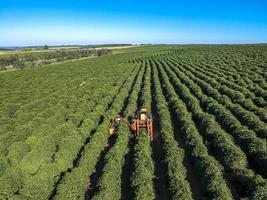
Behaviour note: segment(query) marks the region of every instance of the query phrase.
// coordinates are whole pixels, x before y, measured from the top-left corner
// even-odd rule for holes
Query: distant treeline
[[[112,47],[119,47],[128,46],[132,46],[132,44],[103,44],[99,45],[83,45],[79,47],[84,48],[97,48]]]
[[[0,70],[6,70],[10,68],[15,68],[22,69],[28,67],[36,67],[41,65],[48,64],[55,62],[65,61],[65,60],[81,58],[83,57],[96,56],[111,55],[113,50],[109,49],[103,48],[101,49],[76,49],[68,50],[70,49],[48,51],[46,52],[35,53],[23,54],[14,54],[1,57],[0,58]]]
[[[53,48],[72,48],[99,48],[116,47],[131,46],[134,44],[90,44],[86,45],[54,45],[56,46],[50,45],[48,46],[50,49]],[[0,50],[19,50],[26,51],[37,50],[44,49],[44,46],[28,46],[18,47],[12,46],[14,47],[0,47]],[[46,46],[48,45],[44,45]]]

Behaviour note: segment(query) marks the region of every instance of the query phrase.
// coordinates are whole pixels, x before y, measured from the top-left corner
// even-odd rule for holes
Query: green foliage
[[[202,199],[267,199],[267,141],[267,101],[266,46],[156,46],[152,45],[125,50],[121,53],[110,56],[112,50],[104,49],[84,49],[49,50],[37,53],[33,51],[5,56],[0,56],[0,69],[8,69],[12,66],[22,68],[39,66],[48,63],[89,56],[102,56],[97,58],[79,60],[37,68],[0,73],[0,199],[85,199],[89,191],[94,191],[91,199],[124,199],[123,182],[126,177],[134,199],[154,199],[158,197],[155,173],[155,167],[157,163],[153,160],[151,144],[143,129],[140,137],[135,139],[126,125],[120,125],[118,135],[111,138],[108,132],[111,119],[119,113],[131,118],[140,106],[145,106],[152,115],[151,102],[155,103],[152,111],[157,113],[159,125],[162,160],[166,174],[168,198],[191,200],[197,195],[194,184],[198,187]],[[192,182],[191,172],[197,175],[197,183]],[[125,157],[133,162],[131,166],[126,163]],[[122,171],[129,166],[130,172]]]
[[[212,98],[214,95],[209,96],[211,97],[206,96],[203,92],[207,91],[214,90],[213,94],[217,91],[211,88],[212,87],[206,88],[195,85],[200,82],[193,76],[190,76],[191,80],[187,77],[178,68],[172,67],[172,68],[185,84],[189,87],[191,92],[200,99],[204,109],[208,112],[216,116],[216,118],[225,129],[232,134],[238,143],[241,147],[249,156],[249,158],[253,160],[253,164],[264,174],[266,175],[267,165],[266,167],[267,162],[266,158],[267,150],[266,142],[256,137],[256,134],[251,130],[241,124],[232,113],[227,110],[224,106],[219,104],[216,100]],[[191,75],[188,71],[186,74]],[[193,82],[194,79],[196,83]]]
[[[46,50],[50,49],[49,48],[48,45],[44,45],[43,49]]]
[[[124,157],[127,153],[129,149],[127,148],[129,140],[132,135],[131,131],[130,131],[128,126],[123,124],[124,125],[120,125],[120,129],[117,137],[115,146],[112,147],[108,153],[105,158],[105,165],[103,170],[103,174],[98,182],[97,186],[99,190],[97,194],[92,199],[107,199],[111,196],[115,199],[122,199],[121,188],[121,183],[122,169],[124,164]],[[126,118],[136,111],[137,105],[138,94],[136,91],[140,90],[142,79],[144,72],[144,68],[141,68],[139,73],[133,86],[132,91],[129,95],[128,99],[128,103],[126,108],[124,114]]]
[[[131,179],[131,185],[134,191],[134,199],[155,199],[155,194],[153,186],[154,172],[154,163],[152,157],[152,150],[150,144],[150,140],[148,137],[145,129],[141,129],[140,137],[136,138],[134,149],[134,157],[133,161],[134,163],[134,167]],[[145,62],[143,66],[145,69],[145,73],[143,79],[143,87],[140,92],[141,92],[140,101],[142,106],[146,107],[149,115],[151,112],[151,92],[150,88],[151,70],[149,63]]]
[[[92,70],[98,61],[85,61],[78,63],[79,70],[73,71],[73,67],[77,66],[64,65],[56,67],[52,66],[45,69],[31,70],[27,73],[21,71],[16,73],[18,81],[11,83],[9,81],[10,76],[8,72],[1,75],[2,80],[1,87],[6,88],[4,94],[9,101],[1,106],[8,108],[5,117],[2,121],[7,121],[6,125],[11,127],[0,127],[1,139],[0,144],[3,155],[3,160],[1,159],[2,186],[9,190],[0,194],[5,198],[15,196],[19,198],[26,198],[30,196],[43,199],[50,196],[61,173],[73,167],[73,163],[76,158],[81,147],[90,136],[92,130],[96,128],[100,119],[101,115],[103,115],[122,85],[122,82],[129,78],[129,82],[126,88],[129,88],[134,76],[129,76],[132,66],[127,66],[128,72],[121,76],[120,72],[126,66],[116,66],[111,69],[105,67],[111,64],[103,57],[104,61],[100,59],[101,67],[94,71]],[[16,172],[20,172],[26,174],[17,179],[22,184],[18,186],[12,183],[11,175]],[[108,114],[107,122],[102,129],[103,134],[107,132],[107,126],[109,126],[109,117],[114,115],[120,110],[116,110]],[[119,96],[115,98],[117,103],[123,103],[123,98]],[[7,171],[9,164],[16,170],[11,171]],[[28,80],[27,87],[23,90],[25,80]],[[22,93],[24,98],[17,98],[18,93]],[[20,191],[10,188],[13,184]],[[105,79],[101,88],[98,83]],[[125,90],[121,90],[122,94],[126,95]],[[75,115],[75,121],[70,117]],[[114,63],[123,58],[119,57]],[[10,88],[15,92],[11,92],[7,89]],[[94,139],[98,144],[98,137]],[[93,170],[94,166],[92,162],[91,169]],[[87,82],[80,86],[83,81]],[[4,132],[8,129],[11,132]],[[87,173],[82,173],[83,177]],[[16,84],[16,90],[13,89]],[[81,177],[77,177],[81,181]]]
[[[0,57],[0,70],[6,70],[6,69],[11,67],[19,69],[22,69],[28,67],[34,67],[42,65],[46,65],[56,61],[56,62],[60,62],[71,59],[75,59],[92,56],[100,56],[111,55],[113,50],[104,48],[98,49],[69,49],[49,50],[49,46],[45,45],[44,44],[43,50],[47,50],[44,52],[38,52],[40,53],[32,52],[26,53],[5,55]]]
[[[2,176],[5,172],[9,166],[8,162],[6,158],[6,157],[0,155],[0,176]]]
[[[24,182],[23,181],[23,175],[19,169],[15,168],[8,168],[3,176],[0,177],[0,197],[10,198],[14,196],[23,186]]]
[[[167,75],[160,64],[156,61],[159,71],[159,75],[162,81],[165,86],[165,91],[169,98],[169,102],[174,112],[181,127],[181,132],[185,133],[187,147],[191,153],[192,159],[194,163],[196,172],[202,177],[203,184],[207,193],[208,198],[213,199],[233,199],[232,195],[224,179],[221,165],[212,157],[208,154],[206,146],[202,143],[202,138],[199,134],[191,118],[191,114],[187,110],[184,104],[181,100],[176,97],[175,91],[173,87],[170,83]]]
[[[106,101],[102,98],[102,102],[106,102],[106,106],[111,101],[111,105],[107,111],[103,110],[101,111],[97,109],[99,112],[95,113],[91,113],[89,123],[84,123],[85,127],[80,127],[82,131],[89,124],[96,121],[96,119],[100,117],[101,113],[104,115],[104,120],[101,125],[98,126],[97,124],[91,127],[90,126],[91,130],[96,129],[95,133],[90,137],[90,142],[84,146],[84,150],[83,155],[79,162],[79,165],[72,169],[71,173],[67,173],[58,188],[57,195],[56,194],[57,199],[64,199],[67,197],[70,199],[84,199],[84,194],[90,187],[90,180],[87,179],[91,174],[95,172],[95,167],[99,159],[100,154],[106,146],[108,142],[109,135],[108,134],[108,128],[110,124],[110,116],[114,116],[120,111],[125,99],[128,95],[128,91],[130,90],[132,82],[134,81],[135,76],[133,75],[126,78],[126,84],[121,87],[118,94],[115,92],[113,101],[112,102],[109,97]],[[107,174],[102,176],[106,176],[106,178],[103,177],[98,184],[100,188],[103,188],[95,198],[102,198],[103,196],[107,197],[111,192],[113,195],[117,194],[114,197],[120,196],[119,190],[120,186],[120,173],[122,167],[123,161],[123,156],[126,152],[127,148],[127,144],[126,140],[128,139],[127,132],[124,135],[122,132],[122,136],[117,139],[122,140],[120,145],[113,150],[110,151],[116,155],[108,157],[106,161]],[[119,182],[117,184],[113,184],[114,181],[113,176],[118,176],[119,178],[115,180]],[[138,68],[133,71],[135,75],[137,72]],[[142,73],[138,73],[138,74],[140,80]],[[114,160],[114,156],[118,158],[119,159]],[[128,127],[126,127],[125,130],[129,131]],[[114,174],[115,166],[117,171]],[[138,88],[138,85],[134,87]],[[133,102],[137,102],[134,99]]]
[[[154,164],[151,156],[152,154],[151,148],[150,145],[150,140],[147,138],[145,129],[144,131],[143,129],[140,136],[137,140],[135,145],[134,156],[134,169],[131,180],[131,184],[134,190],[134,198],[137,199],[155,199],[155,195],[152,181],[154,177],[153,173],[154,171]]]

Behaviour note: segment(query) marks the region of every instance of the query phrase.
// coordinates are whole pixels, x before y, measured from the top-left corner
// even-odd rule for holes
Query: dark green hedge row
[[[82,116],[87,113],[93,99],[89,97],[89,91],[94,90],[93,96],[97,99],[107,94],[109,90],[105,91],[103,89],[99,89],[98,84],[101,80],[101,76],[96,76],[93,81],[89,78],[86,82],[86,84],[80,87],[81,81],[88,79],[83,77],[75,78],[69,82],[73,85],[64,84],[65,79],[67,79],[64,74],[61,78],[52,76],[47,80],[40,80],[37,78],[43,74],[31,79],[32,84],[27,86],[25,89],[20,87],[19,83],[25,81],[24,79],[14,81],[18,81],[18,85],[13,87],[18,88],[13,92],[8,92],[7,96],[4,97],[8,99],[1,108],[1,111],[8,110],[9,114],[12,110],[13,116],[10,116],[6,111],[0,118],[0,133],[5,134],[8,139],[5,143],[0,145],[6,155],[8,149],[4,146],[8,147],[11,143],[25,140],[35,132],[45,131],[50,127],[57,126],[60,124],[64,123],[68,120],[74,123],[80,123],[81,118],[85,118]],[[15,99],[16,97],[20,97],[26,93],[31,94],[32,98],[25,97],[27,101]],[[112,80],[114,76],[113,74],[104,69],[103,71],[106,75],[107,80]],[[47,90],[51,93],[44,96],[43,90]],[[114,67],[115,72],[121,69],[120,68]],[[18,72],[22,77],[25,73]],[[61,81],[55,82],[56,77]],[[112,88],[113,83],[110,83],[110,88]],[[28,134],[24,134],[21,138],[22,132]],[[99,68],[98,73],[102,73]],[[94,76],[95,72],[90,74]],[[17,103],[8,103],[14,101]],[[83,111],[80,109],[82,108],[86,109]],[[26,76],[26,80],[30,77]],[[114,83],[118,80],[114,79]],[[109,86],[105,82],[104,85]],[[5,86],[6,89],[9,86]]]
[[[151,85],[150,81],[151,77],[151,69],[150,64],[148,60],[144,60],[142,64],[146,71],[145,72],[144,80],[143,84],[143,88],[141,89],[141,93],[139,101],[140,101],[140,105],[146,107],[148,114],[151,114]]]
[[[159,75],[161,80],[164,85],[164,92],[166,93],[166,97],[174,114],[177,118],[181,131],[186,139],[186,147],[189,151],[196,171],[200,177],[201,181],[203,181],[203,188],[205,189],[207,198],[210,199],[233,199],[230,189],[227,186],[226,182],[223,177],[223,171],[222,167],[213,157],[208,154],[208,150],[204,144],[201,136],[196,128],[191,115],[187,110],[184,104],[177,96],[175,91],[173,87],[169,82],[169,78],[158,61],[156,61],[157,66],[159,71]]]
[[[184,73],[177,68],[171,67],[172,69],[181,80],[200,101],[202,103],[202,107],[208,112],[214,115],[218,121],[222,126],[228,132],[234,137],[236,142],[248,156],[253,162],[253,165],[256,165],[257,169],[262,173],[266,175],[267,167],[267,149],[266,142],[256,136],[254,132],[250,130],[245,126],[242,125],[224,106],[220,104],[215,100],[211,97],[206,96],[198,85],[196,85],[197,81],[194,82],[194,76],[189,73]],[[171,64],[168,65],[171,66]]]
[[[164,162],[167,166],[168,184],[168,189],[171,195],[171,199],[181,199],[188,200],[192,199],[192,194],[189,183],[186,179],[186,170],[183,164],[185,154],[184,153],[183,149],[180,148],[174,138],[173,133],[174,132],[171,121],[171,117],[168,108],[167,103],[162,92],[161,88],[161,84],[159,80],[158,73],[157,69],[154,63],[152,61],[153,77],[153,82],[155,89],[155,94],[157,111],[159,116],[160,124],[160,135],[162,139],[162,146],[164,154]]]
[[[251,100],[252,100],[255,105],[253,105],[253,109],[255,110],[255,106],[262,107],[266,109],[267,104],[264,98],[266,99],[266,94],[267,84],[264,77],[259,74],[263,70],[263,66],[259,67],[259,72],[256,72],[257,64],[252,66],[252,70],[247,70],[251,62],[246,62],[246,66],[244,71],[236,70],[234,69],[237,63],[232,64],[228,64],[224,63],[225,59],[223,61],[221,54],[215,57],[211,57],[211,56],[207,59],[198,59],[194,56],[185,56],[181,59],[180,55],[176,54],[171,57],[168,57],[168,59],[174,60],[183,66],[183,65],[188,66],[194,66],[199,71],[205,74],[209,74],[210,77],[218,83],[223,77],[223,81],[227,81],[226,85],[230,88],[234,89],[234,92],[238,94],[240,92],[247,97],[252,99],[248,99],[242,104],[245,106],[251,106]],[[222,72],[220,72],[220,68],[224,65],[226,69]],[[252,73],[253,75],[250,80],[249,77]],[[227,62],[231,61],[233,60],[227,60]],[[234,73],[232,74],[229,75],[229,73]],[[234,72],[229,72],[233,70]]]
[[[195,76],[194,81],[197,81],[197,83],[202,89],[205,94],[212,97],[227,108],[228,109],[238,118],[241,123],[247,126],[256,133],[257,133],[258,136],[263,138],[267,138],[267,125],[263,122],[254,114],[246,110],[238,104],[234,104],[227,96],[223,95],[222,95],[208,83],[204,80],[201,79]],[[186,69],[182,70],[186,73],[184,70]],[[181,68],[182,67],[178,68],[181,69]]]
[[[131,179],[131,183],[134,193],[134,199],[155,199],[155,195],[153,186],[154,170],[154,163],[152,157],[152,150],[150,144],[150,140],[147,136],[146,130],[142,129],[139,137],[135,139],[134,154],[133,162],[134,164],[133,171]],[[145,60],[142,67],[145,67],[145,72],[142,86],[141,91],[140,102],[141,100],[141,106],[147,107],[148,115],[151,115],[151,90],[150,86],[151,74],[151,68],[147,60]]]
[[[87,99],[86,97],[74,98],[75,94],[71,94],[68,98],[68,103],[63,102],[61,101],[56,103],[57,99],[66,99],[62,93],[58,92],[48,97],[50,99],[44,99],[41,101],[33,102],[22,107],[16,113],[18,116],[15,123],[16,129],[5,133],[0,136],[4,137],[6,136],[9,138],[7,142],[6,140],[2,146],[1,144],[1,153],[8,153],[10,144],[17,142],[23,142],[33,135],[50,130],[51,131],[57,127],[62,124],[68,123],[72,123],[76,127],[78,127],[83,119],[86,118],[86,112],[91,111],[96,104],[98,99],[107,95],[109,95],[108,92],[104,92],[103,89],[99,90],[93,89],[97,90],[92,96],[92,98]],[[28,134],[24,134],[24,138],[19,133],[28,131]],[[48,108],[42,108],[44,104]],[[91,84],[96,87],[97,87],[97,84]],[[47,103],[43,103],[45,100]],[[53,104],[54,100],[56,104]],[[50,107],[50,101],[52,105]]]
[[[250,92],[242,91],[238,91],[238,85],[236,86],[237,85],[230,87],[224,82],[229,82],[228,80],[220,81],[222,78],[214,74],[209,74],[202,66],[202,69],[198,67],[190,67],[190,64],[183,64],[183,68],[184,67],[189,70],[196,75],[201,79],[206,81],[206,82],[211,84],[211,86],[218,90],[221,94],[225,94],[226,95],[231,99],[233,103],[237,103],[244,107],[247,110],[252,112],[259,117],[261,121],[267,122],[267,116],[266,111],[264,108],[260,108],[255,105],[252,100],[254,100],[254,99]],[[197,65],[192,65],[195,66]]]
[[[100,104],[95,107],[93,112],[91,112],[89,116],[91,121],[85,120],[83,124],[77,129],[76,125],[70,120],[66,122],[57,124],[59,122],[47,121],[51,127],[46,129],[46,132],[38,132],[30,135],[25,144],[33,146],[32,147],[31,151],[26,152],[26,155],[22,155],[23,158],[18,165],[8,169],[8,171],[0,179],[1,183],[1,193],[5,196],[17,196],[22,199],[31,196],[34,198],[48,198],[54,188],[54,185],[59,178],[59,174],[64,171],[73,167],[72,164],[79,150],[85,141],[89,136],[91,131],[98,125],[99,117],[103,114],[117,92],[123,80],[127,79],[128,73],[120,79],[116,79],[119,83],[117,87],[113,88]],[[14,169],[23,174],[18,181],[20,181],[20,186],[16,185],[8,180],[10,177],[10,171]],[[20,141],[19,146],[14,143],[14,147],[11,148],[12,152],[12,156],[16,156],[18,151],[20,151],[23,146]],[[106,86],[110,85],[109,87],[113,85],[112,78]],[[79,128],[86,129],[86,125],[88,129],[87,132]],[[15,191],[11,188],[16,188],[20,192]],[[75,89],[79,94],[80,90]],[[55,124],[56,129],[51,125]],[[87,104],[84,101],[82,105]],[[14,193],[18,193],[18,195],[14,195]],[[89,111],[84,110],[84,113]],[[68,105],[74,105],[73,103]],[[12,172],[12,174],[16,174]]]
[[[254,195],[255,188],[264,184],[265,184],[265,180],[261,176],[256,177],[253,171],[248,168],[248,163],[245,155],[235,144],[230,136],[226,132],[222,130],[219,124],[215,121],[213,116],[203,112],[198,100],[193,96],[188,88],[184,85],[181,82],[166,64],[163,62],[164,67],[167,73],[170,78],[172,83],[177,90],[180,97],[184,101],[188,108],[192,113],[193,118],[196,120],[199,125],[199,129],[203,134],[204,138],[209,141],[209,144],[212,148],[215,154],[217,159],[221,161],[225,167],[227,171],[231,173],[236,176],[240,177],[240,182],[246,190],[247,192],[250,191],[250,196]]]
[[[115,145],[109,151],[105,158],[105,164],[102,175],[97,185],[99,191],[97,193],[92,199],[108,199],[112,196],[112,199],[118,199],[118,200],[122,198],[121,187],[121,181],[122,171],[124,163],[124,157],[129,150],[128,147],[128,143],[131,136],[132,138],[132,134],[128,126],[124,124],[121,124],[118,134]],[[142,78],[144,75],[144,71],[145,71],[144,67],[141,67],[141,70],[137,78],[131,94],[129,94],[128,103],[126,109],[123,114],[127,119],[129,116],[133,116],[137,108],[138,92],[141,88]]]
[[[188,55],[184,56],[182,60],[188,63],[193,63],[198,66],[210,72],[226,79],[236,84],[248,89],[255,93],[255,89],[259,87],[263,89],[267,89],[266,79],[266,73],[264,73],[265,60],[264,56],[265,52],[260,47],[256,51],[246,48],[245,48],[238,52],[235,50],[231,50],[230,52],[228,48],[227,51],[222,51],[218,52],[215,48],[213,51],[209,51],[207,55],[203,56],[203,52],[200,53],[198,52],[193,56]],[[176,54],[175,56],[179,56],[180,59],[180,55]]]
[[[211,78],[213,78],[217,81],[214,83],[217,83],[219,88],[219,85],[224,85],[228,87],[226,88],[232,89],[235,93],[236,91],[237,96],[243,96],[243,98],[255,98],[255,95],[251,92],[245,87],[243,87],[231,81],[224,78],[223,73],[218,73],[218,71],[212,70],[203,63],[196,63],[194,66],[195,69],[199,71],[197,72],[203,73],[207,76]],[[192,65],[192,62],[187,62],[189,63],[182,63],[186,65],[185,66],[188,64],[189,66]]]
[[[194,64],[198,66],[197,69],[199,69],[206,74],[206,73],[215,78],[219,77],[218,81],[224,84],[225,80],[227,86],[233,89],[241,92],[245,94],[246,97],[251,97],[255,98],[254,94],[257,96],[262,96],[266,98],[267,93],[266,93],[267,85],[266,81],[265,81],[263,76],[259,75],[261,74],[256,72],[257,65],[253,65],[251,72],[250,70],[246,70],[251,63],[252,62],[247,62],[246,65],[246,69],[242,71],[238,70],[230,71],[233,70],[237,63],[233,64],[228,64],[230,65],[224,64],[226,65],[223,71],[220,71],[220,66],[222,66],[222,64],[221,63],[215,66],[210,64],[205,63],[205,61],[201,61],[203,62],[198,62]],[[248,90],[250,90],[252,93],[249,94]],[[260,70],[264,69],[260,66]],[[191,61],[190,64],[191,64],[195,61]],[[227,74],[228,76],[225,75]]]
[[[133,189],[134,193],[134,199],[155,199],[155,195],[153,186],[154,170],[154,165],[152,157],[152,152],[150,144],[150,140],[147,136],[146,134],[146,130],[142,129],[140,137],[136,138],[136,143],[134,147],[134,169],[131,178],[131,185]]]
[[[130,89],[136,76],[134,75],[130,75],[127,80],[123,87],[115,97],[109,109],[102,113],[104,117],[104,121],[97,128],[94,134],[91,138],[89,143],[85,146],[83,154],[81,158],[78,166],[71,171],[71,173],[67,173],[62,182],[58,187],[58,191],[56,197],[58,199],[83,199],[85,193],[90,187],[90,181],[89,176],[96,171],[95,167],[99,159],[100,154],[103,149],[108,142],[108,136],[109,138],[108,129],[110,124],[110,120],[111,116],[116,116],[119,111],[120,111],[125,99],[128,95]],[[135,75],[139,69],[137,67],[134,73]],[[90,122],[95,122],[90,116]]]

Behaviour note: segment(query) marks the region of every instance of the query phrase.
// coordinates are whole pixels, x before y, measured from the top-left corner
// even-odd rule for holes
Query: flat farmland
[[[113,54],[87,59],[73,60],[55,64],[0,73],[0,199],[63,199],[186,199],[217,199],[221,200],[240,199],[267,199],[267,47],[263,45],[158,45],[149,45],[132,48],[115,49]],[[133,118],[141,107],[145,107],[153,119],[153,140],[148,140],[145,128],[137,138],[126,124],[120,124],[117,134],[109,135],[110,122],[118,113],[127,119]]]

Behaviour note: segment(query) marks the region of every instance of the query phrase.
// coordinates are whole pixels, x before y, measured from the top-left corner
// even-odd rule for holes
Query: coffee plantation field
[[[24,200],[33,199],[65,200],[90,199],[182,199],[216,199],[220,200],[241,199],[262,200],[267,199],[267,46],[261,45],[222,45],[218,46],[212,45],[165,45],[157,46],[151,45],[119,50],[113,54],[87,59],[67,61],[63,63],[53,64],[42,67],[4,72],[0,72],[0,199]],[[151,142],[143,129],[139,138],[134,136],[127,125],[121,124],[117,135],[110,136],[108,130],[111,120],[119,113],[127,118],[134,117],[137,110],[144,105],[153,117],[154,129],[154,138]]]

